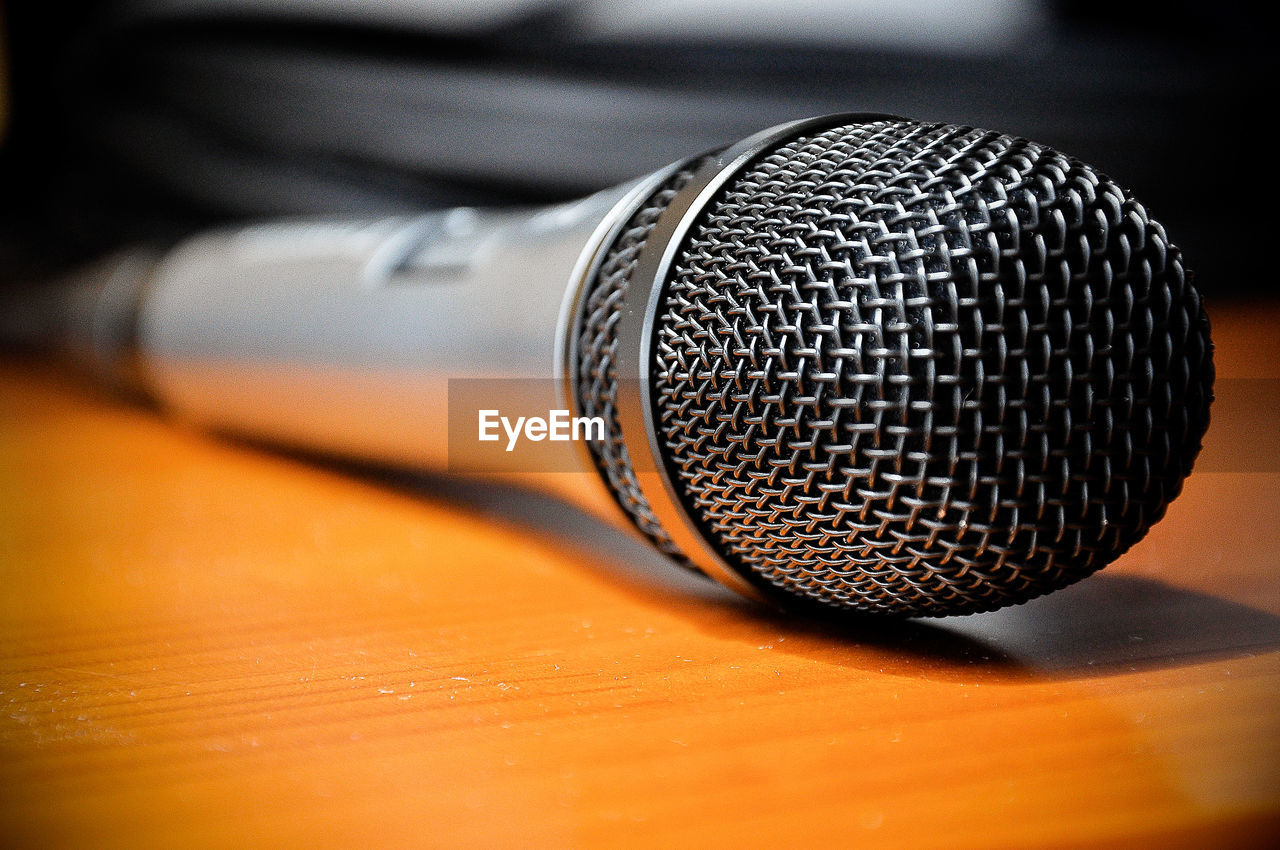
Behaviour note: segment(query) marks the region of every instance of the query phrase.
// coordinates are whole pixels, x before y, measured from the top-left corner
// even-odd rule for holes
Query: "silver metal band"
[[[769,128],[738,143],[709,159],[673,198],[640,251],[630,284],[625,291],[617,332],[616,367],[619,381],[616,408],[623,439],[630,448],[635,475],[652,512],[691,563],[707,574],[748,597],[768,601],[752,581],[724,559],[708,539],[686,507],[665,456],[654,417],[652,368],[655,324],[663,290],[676,255],[696,221],[720,190],[758,157],[773,148],[810,132],[850,123],[898,119],[894,116],[875,114],[839,114],[798,121]],[[649,447],[650,458],[644,458],[641,445]]]
[[[632,468],[644,498],[659,523],[694,567],[745,596],[768,602],[766,597],[751,579],[722,559],[686,508],[665,457],[654,419],[652,370],[655,324],[662,294],[673,261],[697,218],[721,189],[761,155],[775,147],[809,133],[844,124],[899,119],[890,115],[862,113],[830,115],[788,123],[767,129],[708,157],[663,211],[639,253],[618,316],[615,364],[618,383],[616,413],[623,443],[628,446]],[[570,410],[579,410],[578,362],[581,355],[579,335],[586,301],[604,261],[626,225],[647,198],[696,157],[670,166],[638,180],[595,231],[576,268],[559,318],[557,356],[562,396]],[[596,465],[585,443],[580,444],[586,469]]]
[[[601,222],[572,272],[560,313],[556,338],[556,374],[559,385],[558,392],[566,409],[580,413],[579,392],[580,332],[590,291],[611,248],[620,237],[627,223],[648,197],[652,195],[689,161],[684,159],[638,179]],[[596,462],[586,441],[574,441],[583,470],[596,470]],[[617,503],[611,490],[604,501],[616,508],[616,518],[623,527],[633,528],[633,520]],[[602,476],[597,476],[601,487],[609,492],[609,486]]]

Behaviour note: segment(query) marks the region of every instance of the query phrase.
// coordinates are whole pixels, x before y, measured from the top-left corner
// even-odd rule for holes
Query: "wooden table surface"
[[[1213,305],[1220,399],[1199,471],[1150,537],[1102,574],[1050,597],[994,614],[879,629],[821,627],[772,615],[679,574],[638,543],[539,496],[336,468],[184,431],[151,412],[100,396],[53,369],[26,360],[0,364],[0,844],[16,847],[226,847],[1005,846],[1274,846],[1280,835],[1280,467],[1277,439],[1280,302]]]

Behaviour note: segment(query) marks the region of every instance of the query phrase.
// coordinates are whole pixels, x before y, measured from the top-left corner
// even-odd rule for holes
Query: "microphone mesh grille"
[[[673,267],[659,306],[654,363],[656,416],[670,469],[705,536],[768,592],[833,607],[919,615],[973,613],[1021,602],[1084,577],[1123,553],[1161,517],[1190,470],[1207,424],[1213,374],[1207,320],[1177,251],[1141,205],[1087,165],[1027,140],[954,125],[877,122],[844,126],[794,140],[757,159],[701,212]]]
[[[650,196],[626,224],[608,252],[586,294],[582,317],[578,328],[577,399],[581,415],[603,418],[606,424],[605,440],[588,442],[598,470],[606,480],[615,499],[636,525],[657,547],[683,565],[689,566],[683,555],[654,515],[638,484],[627,447],[623,442],[616,409],[618,386],[615,358],[618,343],[617,324],[625,294],[641,250],[659,219],[679,190],[688,183],[699,165],[699,160],[677,172]]]

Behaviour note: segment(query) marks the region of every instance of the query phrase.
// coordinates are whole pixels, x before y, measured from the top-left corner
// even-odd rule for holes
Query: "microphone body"
[[[571,280],[614,213],[636,187],[631,184],[567,204],[534,210],[492,211],[461,208],[412,217],[268,224],[196,237],[178,246],[157,264],[140,307],[136,338],[149,392],[176,414],[201,426],[342,455],[441,470],[449,467],[447,382],[462,379],[528,379],[550,387],[556,382],[573,301]],[[454,466],[466,466],[465,444],[454,446]],[[564,449],[569,469],[577,460],[577,449]],[[546,401],[563,407],[559,396]]]
[[[199,427],[331,455],[441,472],[482,468],[487,446],[474,440],[449,440],[449,381],[492,380],[498,388],[520,387],[521,408],[569,409],[564,364],[575,299],[593,254],[662,173],[568,203],[520,210],[451,209],[415,216],[271,223],[199,235],[173,248],[154,266],[138,301],[130,355],[139,364],[135,384],[170,413]],[[618,508],[580,443],[547,441],[538,445],[538,466],[555,472],[513,471],[505,479],[556,495],[629,532],[633,524]],[[105,297],[108,310],[129,299]]]
[[[545,389],[545,405],[600,420],[602,440],[542,444],[558,472],[537,476],[537,485],[642,534],[676,560],[757,599],[804,610],[935,616],[987,610],[1024,601],[1082,578],[1122,554],[1159,519],[1189,473],[1207,424],[1213,374],[1207,320],[1177,250],[1139,204],[1097,171],[1041,145],[996,133],[874,115],[842,115],[780,125],[726,148],[572,203],[520,212],[465,209],[368,220],[267,224],[194,237],[151,263],[130,255],[95,286],[79,287],[59,334],[101,373],[134,386],[197,426],[328,453],[432,469],[466,468],[488,448],[477,440],[449,439],[449,381],[492,378]]]

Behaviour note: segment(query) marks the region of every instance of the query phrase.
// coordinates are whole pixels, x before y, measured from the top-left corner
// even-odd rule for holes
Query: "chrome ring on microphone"
[[[761,601],[769,601],[752,577],[729,564],[713,547],[686,506],[677,485],[676,472],[666,460],[654,415],[653,378],[655,322],[671,266],[696,220],[726,184],[767,151],[807,133],[848,123],[898,119],[894,116],[875,114],[839,114],[787,123],[762,131],[708,158],[671,200],[640,250],[630,284],[623,294],[617,329],[616,369],[618,377],[616,412],[624,443],[632,448],[633,469],[649,508],[690,563],[701,571],[742,594]],[[570,331],[565,364],[566,386],[577,403],[576,334]],[[579,281],[590,282],[617,230],[592,252],[593,260]],[[578,304],[570,328],[577,328],[582,304]],[[649,448],[648,458],[634,450],[643,445]],[[645,181],[652,188],[672,172],[666,170],[658,182]],[[586,285],[572,287],[580,293],[587,289]]]

